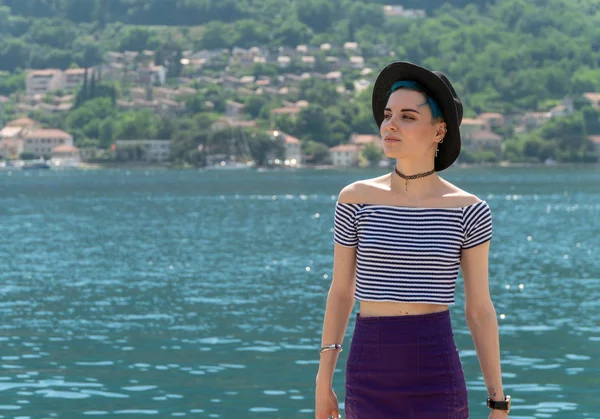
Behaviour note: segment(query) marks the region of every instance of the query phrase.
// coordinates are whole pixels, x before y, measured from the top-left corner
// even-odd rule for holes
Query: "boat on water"
[[[82,163],[78,160],[53,159],[48,161],[41,159],[39,160],[32,160],[28,161],[18,160],[14,160],[0,161],[0,171],[30,170],[82,170]]]
[[[10,160],[6,161],[0,161],[0,171],[8,171],[19,170],[21,169],[21,165],[17,164],[14,162]]]
[[[51,169],[51,166],[47,163],[43,161],[37,161],[35,162],[25,163],[21,168],[21,170],[47,170]]]
[[[249,170],[254,168],[255,163],[251,161],[246,163],[227,160],[225,160],[206,167],[205,166],[205,170]]]

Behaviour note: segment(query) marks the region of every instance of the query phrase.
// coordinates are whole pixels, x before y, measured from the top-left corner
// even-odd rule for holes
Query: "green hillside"
[[[388,1],[318,0],[288,1],[264,0],[0,0],[0,71],[9,72],[0,76],[0,95],[9,95],[24,87],[24,68],[66,68],[74,66],[87,67],[103,63],[106,51],[145,50],[160,51],[161,57],[173,51],[262,46],[274,51],[281,46],[295,47],[298,43],[317,46],[324,42],[339,46],[348,41],[357,41],[368,67],[378,69],[394,59],[407,60],[444,71],[454,83],[465,103],[466,115],[472,117],[482,112],[500,112],[506,115],[547,110],[556,105],[566,96],[573,98],[578,112],[568,117],[568,121],[530,134],[538,141],[553,141],[543,135],[561,136],[563,127],[576,127],[578,141],[574,151],[563,141],[545,149],[549,157],[572,161],[589,160],[593,149],[587,139],[587,135],[598,134],[598,115],[580,98],[584,92],[600,92],[600,2],[593,0],[529,0],[429,1],[407,0],[401,3],[407,9],[427,6],[425,19],[386,16],[382,6]],[[319,114],[325,118],[317,134],[300,123],[296,135],[305,134],[316,142],[335,143],[344,140],[349,129],[365,130],[368,123],[368,95],[364,94],[353,100],[350,110],[340,111],[338,104],[347,102],[341,96],[318,94],[323,89],[316,83],[310,103],[326,109]],[[526,139],[517,137],[510,129],[502,133],[509,141],[512,159],[523,158]],[[347,127],[340,135],[322,139],[343,125]],[[358,74],[344,74],[347,86]],[[265,103],[265,109],[276,107],[275,103]]]

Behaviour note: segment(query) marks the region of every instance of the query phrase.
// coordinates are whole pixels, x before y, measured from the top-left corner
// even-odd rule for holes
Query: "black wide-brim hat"
[[[459,156],[461,147],[460,125],[463,117],[463,105],[450,82],[444,74],[438,71],[432,71],[409,62],[394,62],[385,67],[378,76],[374,85],[372,99],[372,111],[376,122],[379,128],[384,120],[384,112],[388,99],[388,94],[393,84],[399,80],[414,81],[423,87],[428,95],[434,99],[440,107],[447,130],[442,143],[438,145],[438,153],[434,163],[435,170],[439,172],[451,166]]]

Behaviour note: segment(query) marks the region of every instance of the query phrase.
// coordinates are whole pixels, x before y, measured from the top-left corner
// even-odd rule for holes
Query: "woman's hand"
[[[340,417],[339,412],[338,399],[331,386],[325,385],[317,384],[316,389],[315,419],[330,419],[330,417],[337,419]]]
[[[489,419],[506,419],[509,417],[507,412],[505,411],[494,409],[493,411],[492,409],[488,418]]]

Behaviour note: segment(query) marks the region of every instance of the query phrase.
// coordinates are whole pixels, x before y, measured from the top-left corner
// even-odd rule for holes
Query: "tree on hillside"
[[[297,20],[287,19],[281,23],[273,33],[272,42],[275,44],[293,47],[298,46],[296,45],[307,43],[313,31],[305,24]]]
[[[309,105],[301,110],[297,117],[296,124],[296,135],[302,138],[319,142],[321,142],[330,146],[334,145],[330,137],[330,127],[321,107],[317,105]]]
[[[296,2],[296,11],[299,21],[310,27],[316,32],[323,32],[329,29],[332,25],[335,19],[336,11],[333,2],[326,0],[304,0],[301,2]]]
[[[248,132],[247,136],[252,159],[255,161],[258,166],[264,166],[267,162],[267,158],[271,156],[282,159],[284,156],[284,148],[283,144],[280,140],[269,135],[263,130],[253,130]]]
[[[136,51],[140,52],[144,50],[154,50],[159,46],[160,42],[156,32],[148,28],[136,27],[128,28],[122,33],[119,45],[119,51]]]
[[[9,39],[0,43],[0,70],[14,71],[15,69],[19,68],[23,69],[28,67],[29,63],[31,48],[27,43],[19,39]]]
[[[362,150],[362,155],[368,162],[371,167],[374,167],[378,165],[380,161],[384,158],[384,154],[380,146],[376,144],[370,143],[364,146]]]
[[[78,37],[73,44],[73,61],[82,68],[92,67],[102,63],[103,61],[104,51],[100,44],[91,36],[84,36],[82,37]]]
[[[329,157],[329,151],[327,146],[319,142],[313,141],[306,141],[302,143],[302,150],[306,157],[306,163],[311,164],[321,164],[326,163]]]

